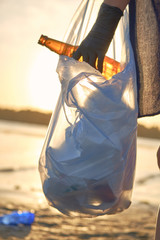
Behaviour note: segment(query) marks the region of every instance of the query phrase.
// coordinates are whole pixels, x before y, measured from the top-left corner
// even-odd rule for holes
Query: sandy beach
[[[22,204],[17,206],[16,204],[11,201],[6,201],[5,205],[1,204],[0,209],[0,213],[8,213],[15,210],[19,209],[24,210],[29,209],[35,213],[35,222],[30,226],[8,226],[0,225],[0,239],[6,239],[13,240],[17,239],[36,240],[62,240],[60,239],[69,240],[78,240],[82,239],[99,240],[115,240],[113,239],[122,240],[137,240],[141,239],[150,240],[154,239],[155,224],[157,208],[151,205],[145,204],[132,205],[129,209],[124,212],[117,215],[109,216],[98,217],[91,219],[76,217],[68,217],[58,213],[57,211],[46,205],[42,207],[38,207],[31,205],[27,204],[27,205]]]
[[[132,200],[132,204],[128,210],[116,215],[107,215],[90,219],[89,218],[69,217],[63,215],[53,208],[49,206],[43,194],[38,169],[38,160],[46,132],[46,127],[31,125],[5,122],[0,121],[0,137],[1,141],[0,156],[0,215],[6,214],[16,210],[33,211],[35,214],[35,222],[30,226],[10,226],[0,225],[0,239],[16,240],[20,239],[31,240],[81,240],[85,239],[96,240],[142,240],[154,240],[155,228],[158,205],[160,202],[160,177],[159,170],[156,163],[156,151],[159,145],[159,140],[142,139],[138,139],[137,156],[137,167]]]

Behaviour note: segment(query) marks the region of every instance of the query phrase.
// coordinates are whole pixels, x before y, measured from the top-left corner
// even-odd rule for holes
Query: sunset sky
[[[0,33],[1,31],[0,46],[1,63],[0,72],[1,79],[0,96],[0,107],[25,108],[35,108],[51,110],[55,101],[54,99],[58,96],[59,90],[59,84],[55,70],[57,63],[57,56],[53,53],[41,46],[37,44],[39,38],[41,34],[44,34],[54,38],[62,40],[72,17],[80,2],[80,0],[47,0],[43,1],[33,0],[8,0],[10,1],[2,0],[0,2]]]
[[[82,0],[47,0],[43,1],[35,0],[0,0],[0,32],[1,36],[0,41],[0,52],[1,60],[0,73],[1,79],[0,96],[0,107],[7,108],[26,109],[36,109],[45,111],[51,111],[54,107],[60,91],[60,84],[57,76],[56,69],[58,59],[57,55],[45,48],[37,44],[40,35],[43,34],[56,39],[62,40],[74,13]],[[158,123],[159,117],[155,117],[152,122]],[[151,123],[151,119],[145,120]]]

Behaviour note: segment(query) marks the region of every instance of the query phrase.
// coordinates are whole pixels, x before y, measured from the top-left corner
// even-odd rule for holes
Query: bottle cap
[[[48,39],[48,37],[44,35],[41,35],[40,40],[39,38],[38,44],[44,45],[46,40]]]

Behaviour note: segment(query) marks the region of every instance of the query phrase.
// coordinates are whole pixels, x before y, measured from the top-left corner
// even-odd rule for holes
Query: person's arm
[[[103,1],[105,4],[109,4],[108,5],[120,8],[123,12],[129,2],[131,1],[129,0],[105,0]]]
[[[104,0],[104,1],[101,6],[96,21],[91,30],[86,37],[82,42],[77,50],[73,55],[73,58],[77,60],[82,56],[84,61],[88,62],[91,66],[95,67],[96,61],[98,58],[98,69],[101,73],[103,69],[103,61],[106,53],[112,40],[113,36],[118,24],[120,19],[123,14],[123,11],[129,2],[129,0]]]

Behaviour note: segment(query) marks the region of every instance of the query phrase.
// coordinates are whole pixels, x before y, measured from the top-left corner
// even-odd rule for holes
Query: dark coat
[[[152,116],[160,113],[160,0],[130,0],[130,35],[131,41],[135,56],[137,75],[138,97],[139,117],[148,116]]]

